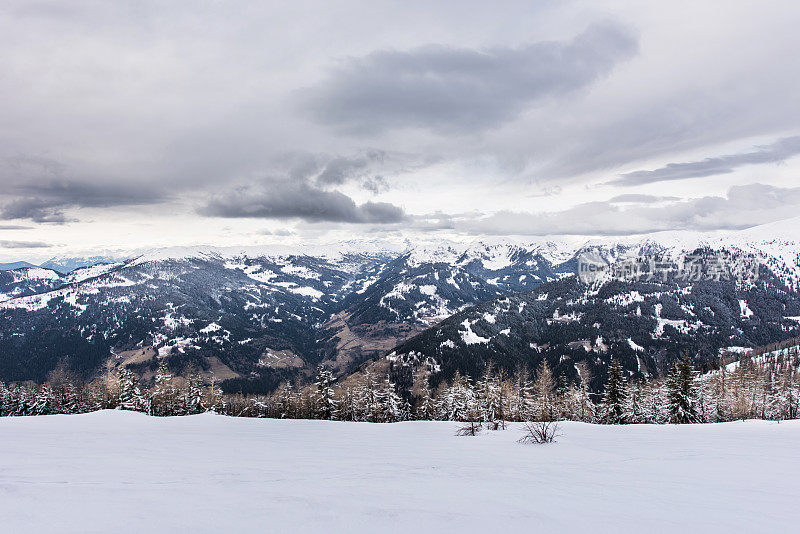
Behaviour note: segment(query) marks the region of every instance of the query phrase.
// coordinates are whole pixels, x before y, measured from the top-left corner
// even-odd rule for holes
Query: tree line
[[[318,367],[313,383],[302,385],[285,383],[270,395],[224,394],[214,380],[205,380],[196,372],[184,377],[174,376],[162,359],[151,386],[141,385],[132,371],[125,368],[87,383],[80,382],[61,364],[44,384],[24,383],[0,384],[0,416],[12,416],[83,413],[104,409],[133,410],[158,417],[214,412],[231,416],[338,420],[382,423],[412,420],[439,420],[469,422],[497,430],[508,421],[551,421],[568,420],[607,424],[719,422],[755,418],[773,420],[796,419],[800,410],[800,358],[797,346],[746,356],[700,377],[687,356],[675,363],[665,378],[630,382],[618,360],[611,360],[603,393],[593,393],[588,389],[592,378],[585,363],[576,363],[577,380],[571,382],[554,375],[545,359],[533,373],[522,367],[510,375],[489,365],[477,380],[457,372],[453,378],[432,390],[429,367],[416,369],[389,362],[385,373],[363,371],[339,380],[326,367]]]

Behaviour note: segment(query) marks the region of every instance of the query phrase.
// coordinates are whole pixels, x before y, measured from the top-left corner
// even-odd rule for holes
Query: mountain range
[[[284,380],[307,379],[321,362],[342,376],[380,359],[430,367],[434,384],[458,372],[475,374],[490,362],[510,370],[522,364],[535,367],[543,358],[567,378],[576,376],[579,361],[600,381],[611,357],[619,358],[631,376],[656,376],[681,353],[688,353],[701,365],[712,365],[724,348],[763,345],[800,334],[800,219],[730,233],[670,232],[638,236],[592,238],[543,238],[527,241],[427,242],[415,245],[377,242],[350,242],[321,247],[176,248],[153,250],[129,259],[69,269],[25,267],[0,272],[0,380],[42,380],[62,361],[87,378],[124,364],[148,381],[162,358],[178,373],[191,365],[217,377],[228,391],[268,391]],[[684,280],[672,274],[661,279],[638,275],[621,279],[607,271],[587,282],[575,274],[587,252],[612,266],[637,258],[677,259],[700,253],[706,258],[724,257],[731,264],[757,261],[756,279]]]

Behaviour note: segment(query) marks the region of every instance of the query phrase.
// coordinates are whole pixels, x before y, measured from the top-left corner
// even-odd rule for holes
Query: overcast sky
[[[0,261],[45,259],[78,251],[198,244],[230,245],[302,242],[380,236],[472,237],[562,234],[619,235],[671,229],[725,230],[746,227],[796,215],[800,206],[800,7],[798,1],[630,2],[310,2],[4,1],[0,12]]]

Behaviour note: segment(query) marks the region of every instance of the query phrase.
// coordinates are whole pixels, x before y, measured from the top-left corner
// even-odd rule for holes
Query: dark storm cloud
[[[35,222],[48,223],[65,223],[68,219],[63,210],[69,208],[103,208],[119,206],[152,204],[167,200],[165,194],[153,188],[142,185],[135,186],[110,182],[111,183],[98,182],[88,183],[69,180],[35,180],[28,182],[23,182],[11,185],[6,192],[12,195],[11,199],[0,204],[0,219],[29,219]]]
[[[0,205],[0,219],[29,219],[33,222],[63,224],[68,220],[62,209],[68,205],[59,201],[37,198],[18,198]]]
[[[613,200],[584,203],[563,211],[542,213],[500,212],[484,218],[461,221],[455,228],[471,233],[482,234],[555,235],[559,234],[590,235],[626,235],[668,230],[727,230],[740,229],[795,216],[800,208],[800,187],[784,188],[761,184],[730,187],[726,196],[709,196],[693,199],[670,202],[662,206],[639,206],[623,209]]]
[[[297,218],[310,222],[377,223],[394,223],[402,221],[406,216],[401,208],[390,203],[376,202],[367,202],[358,206],[349,196],[337,191],[328,191],[316,188],[305,183],[295,184],[285,183],[261,192],[250,189],[240,190],[222,195],[212,200],[199,210],[200,215],[233,218],[273,218],[278,219]]]
[[[47,248],[49,248],[53,245],[46,243],[42,242],[24,241],[16,241],[0,240],[0,248],[17,249]]]
[[[681,163],[671,163],[659,169],[638,171],[622,174],[619,179],[613,180],[610,184],[630,186],[665,181],[704,177],[708,176],[732,173],[736,168],[747,165],[782,162],[800,153],[800,135],[781,139],[772,144],[758,147],[754,151],[705,159],[700,161]]]
[[[609,73],[615,65],[634,56],[638,48],[637,40],[628,29],[611,23],[593,25],[569,42],[541,42],[517,48],[496,48],[481,50],[430,45],[409,51],[378,51],[363,57],[348,59],[322,83],[308,91],[306,104],[317,121],[349,131],[363,133],[406,127],[419,127],[447,133],[468,133],[493,127],[514,119],[524,108],[535,101],[583,88]]]

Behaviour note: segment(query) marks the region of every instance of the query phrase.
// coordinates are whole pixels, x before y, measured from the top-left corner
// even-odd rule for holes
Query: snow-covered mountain
[[[53,270],[63,274],[67,274],[77,269],[88,267],[103,263],[115,263],[123,261],[131,257],[129,254],[104,254],[100,255],[94,254],[93,255],[73,256],[57,256],[50,259],[41,264],[40,267]]]
[[[517,347],[502,342],[501,316],[515,310],[519,317],[507,320],[527,332],[539,318],[574,327],[557,329],[565,345],[597,347],[619,337],[606,332],[617,318],[622,321],[641,308],[642,333],[664,328],[652,349],[668,337],[682,343],[691,341],[696,324],[684,309],[668,303],[669,298],[686,298],[685,306],[699,306],[693,284],[657,287],[607,283],[586,298],[573,276],[580,255],[589,251],[609,261],[657,253],[676,258],[699,247],[728,252],[737,259],[757,256],[771,275],[762,293],[747,293],[749,289],[730,284],[717,286],[727,314],[734,314],[741,301],[766,324],[768,310],[783,298],[779,315],[791,317],[800,279],[800,239],[793,236],[799,221],[725,234],[665,233],[619,238],[543,238],[525,241],[498,240],[416,243],[374,241],[298,247],[188,247],[154,250],[120,262],[95,264],[63,274],[47,269],[22,269],[0,273],[0,379],[43,379],[61,358],[86,376],[122,363],[149,377],[159,358],[166,357],[178,371],[190,363],[227,380],[231,388],[269,389],[280,380],[310,373],[318,362],[327,362],[343,374],[366,360],[384,354],[433,325],[460,312],[453,336],[439,340],[437,347],[448,340],[468,353],[490,337],[500,351],[547,343],[525,334]],[[739,319],[726,322],[734,337],[710,345],[766,343],[788,331],[773,327],[752,330]],[[629,349],[637,352],[631,343],[645,348],[644,367],[656,369],[659,357],[631,330]],[[593,306],[603,314],[595,333],[593,323],[567,320]],[[474,313],[500,314],[494,323],[477,321]],[[619,304],[598,300],[600,292],[609,293]],[[529,318],[521,306],[537,312]],[[681,338],[680,320],[688,330]]]
[[[666,232],[651,235],[586,240],[578,247],[560,249],[572,252],[572,259],[559,265],[561,273],[568,264],[574,270],[578,259],[587,254],[608,265],[625,267],[645,257],[684,266],[688,260],[701,263],[699,280],[679,276],[672,266],[655,277],[652,272],[636,272],[619,280],[609,268],[588,284],[573,275],[540,285],[532,292],[507,295],[466,309],[401,344],[386,357],[416,365],[427,365],[434,370],[434,381],[450,378],[455,371],[478,375],[491,363],[510,371],[519,365],[537,366],[543,358],[568,378],[574,378],[578,371],[575,363],[583,362],[597,384],[603,383],[611,355],[621,360],[632,377],[645,377],[663,372],[668,364],[685,352],[701,364],[712,361],[726,348],[754,347],[774,343],[800,333],[800,218],[737,232],[720,233]],[[721,259],[732,277],[719,279],[710,276],[713,260]],[[735,268],[756,269],[758,279],[741,278]]]
[[[0,302],[10,299],[49,291],[63,284],[63,276],[59,273],[53,270],[36,267],[19,267],[12,270],[4,270],[0,271]]]
[[[506,296],[466,309],[398,346],[386,358],[429,367],[434,371],[434,381],[449,379],[455,371],[479,376],[490,363],[511,372],[520,364],[534,370],[544,358],[557,373],[573,380],[580,371],[576,364],[583,362],[597,386],[604,383],[611,356],[620,361],[633,379],[662,374],[671,363],[684,354],[690,354],[699,365],[713,363],[724,349],[731,347],[753,347],[768,344],[800,334],[800,296],[765,271],[758,282],[749,286],[723,281],[668,281],[608,282],[595,286],[583,284],[574,276],[542,285],[533,291]]]
[[[16,262],[4,263],[0,263],[0,271],[4,271],[25,268],[36,267],[36,265],[30,263],[25,261],[14,261]]]

